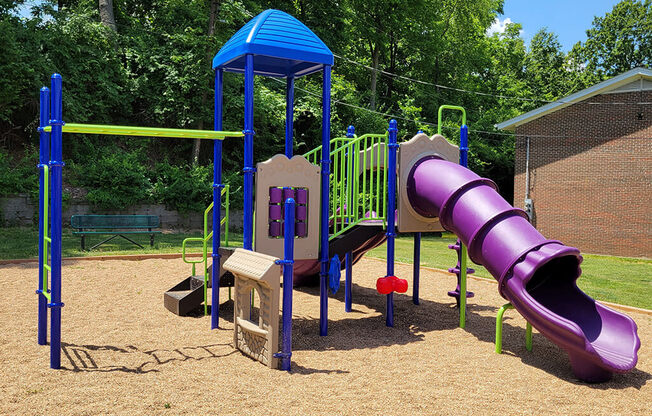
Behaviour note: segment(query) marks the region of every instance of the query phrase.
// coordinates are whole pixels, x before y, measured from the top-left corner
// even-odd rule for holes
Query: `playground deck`
[[[232,302],[221,305],[221,330],[210,331],[210,317],[178,317],[162,307],[162,293],[185,276],[188,267],[178,259],[147,260],[135,262],[122,260],[63,262],[65,300],[62,371],[49,370],[48,347],[36,345],[36,298],[33,285],[37,271],[36,264],[0,265],[0,381],[0,415],[45,414],[54,409],[61,414],[194,414],[216,412],[223,414],[402,414],[645,414],[652,399],[652,315],[629,312],[638,324],[641,344],[638,368],[607,383],[592,386],[575,381],[565,354],[535,331],[533,352],[525,351],[525,322],[513,310],[506,313],[502,356],[493,352],[495,313],[505,301],[498,296],[494,282],[469,280],[469,288],[477,294],[469,303],[466,330],[457,328],[458,314],[446,292],[455,286],[453,274],[421,270],[421,306],[414,306],[408,295],[395,295],[395,328],[388,328],[382,315],[386,300],[375,291],[375,279],[385,274],[385,263],[366,258],[354,267],[353,313],[344,313],[343,288],[329,303],[329,337],[319,338],[319,288],[295,290],[292,373],[273,371],[233,350]],[[395,273],[411,282],[411,266],[398,265]],[[222,288],[221,299],[227,299],[227,290]]]

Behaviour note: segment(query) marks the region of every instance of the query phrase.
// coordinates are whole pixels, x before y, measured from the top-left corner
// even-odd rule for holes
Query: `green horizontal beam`
[[[176,138],[211,139],[223,140],[227,137],[241,137],[245,136],[242,132],[228,131],[193,130],[189,129],[160,128],[142,127],[103,125],[102,125],[69,123],[62,126],[63,133],[78,133],[93,134],[116,135],[139,136]],[[51,126],[46,126],[43,131],[51,132]]]

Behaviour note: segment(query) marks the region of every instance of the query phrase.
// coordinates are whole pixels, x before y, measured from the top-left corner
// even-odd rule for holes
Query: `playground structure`
[[[492,181],[480,177],[467,169],[468,133],[464,108],[444,105],[438,113],[438,125],[441,130],[442,111],[448,109],[462,112],[459,149],[439,134],[429,138],[424,133],[398,145],[396,120],[390,121],[387,133],[356,136],[352,127],[344,138],[330,138],[330,84],[333,55],[317,36],[295,18],[276,10],[267,10],[246,23],[220,50],[213,61],[215,73],[215,132],[63,124],[61,110],[61,76],[53,75],[51,106],[46,88],[41,91],[41,199],[39,297],[39,344],[45,344],[46,298],[51,309],[51,368],[60,368],[61,267],[61,132],[212,138],[214,142],[213,206],[221,207],[221,150],[224,137],[244,137],[244,246],[223,263],[219,236],[222,223],[220,209],[213,209],[213,231],[203,236],[204,308],[207,304],[207,241],[213,236],[210,271],[212,328],[218,328],[219,282],[226,269],[235,276],[234,338],[237,348],[273,367],[279,357],[283,369],[290,370],[291,344],[291,304],[292,282],[301,283],[318,273],[320,288],[320,336],[328,335],[328,290],[337,290],[328,277],[345,270],[345,309],[351,311],[351,265],[370,249],[387,241],[387,274],[378,278],[377,289],[386,296],[386,325],[393,326],[393,291],[404,292],[408,281],[394,276],[394,239],[397,232],[415,233],[413,300],[418,305],[420,233],[445,229],[458,235],[458,264],[451,270],[458,275],[458,287],[449,294],[457,299],[460,309],[460,326],[464,328],[467,296],[473,295],[466,289],[467,255],[476,263],[484,265],[499,282],[499,292],[533,327],[569,353],[573,371],[582,381],[605,381],[615,372],[626,372],[635,367],[640,344],[634,322],[627,316],[601,305],[578,289],[575,283],[580,274],[580,250],[546,239],[529,224],[528,215],[501,199]],[[285,153],[253,166],[253,77],[257,75],[287,78]],[[322,145],[303,156],[293,155],[293,95],[295,78],[323,71]],[[224,71],[245,73],[245,112],[243,133],[222,132],[222,79]],[[248,293],[254,287],[265,301],[258,324],[250,322]],[[277,354],[280,280],[276,265],[283,265],[283,352]],[[48,237],[48,168],[52,168],[52,229]],[[47,265],[47,244],[52,243],[51,264]],[[52,287],[48,292],[47,271],[51,271]],[[336,256],[345,259],[343,266],[332,259]],[[295,250],[292,244],[296,238],[302,243]],[[253,341],[252,333],[265,341]]]

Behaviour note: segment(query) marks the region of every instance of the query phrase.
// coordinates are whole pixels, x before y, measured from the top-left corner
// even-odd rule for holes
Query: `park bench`
[[[152,229],[160,227],[159,216],[147,215],[73,215],[71,218],[71,227],[77,230],[71,234],[81,236],[81,249],[85,251],[85,237],[88,235],[113,235],[88,249],[91,250],[118,237],[121,237],[143,249],[144,247],[127,236],[128,235],[143,234],[150,234],[150,247],[154,245],[154,235],[162,232]]]

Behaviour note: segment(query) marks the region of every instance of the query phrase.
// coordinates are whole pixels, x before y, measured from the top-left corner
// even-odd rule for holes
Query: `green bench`
[[[150,234],[150,246],[153,247],[154,241],[154,235],[162,232],[153,230],[160,227],[159,217],[151,215],[73,215],[71,218],[71,227],[77,230],[71,234],[81,236],[81,249],[85,251],[85,237],[88,235],[113,235],[88,249],[91,250],[118,237],[121,237],[143,249],[144,247],[125,235],[146,234]]]

